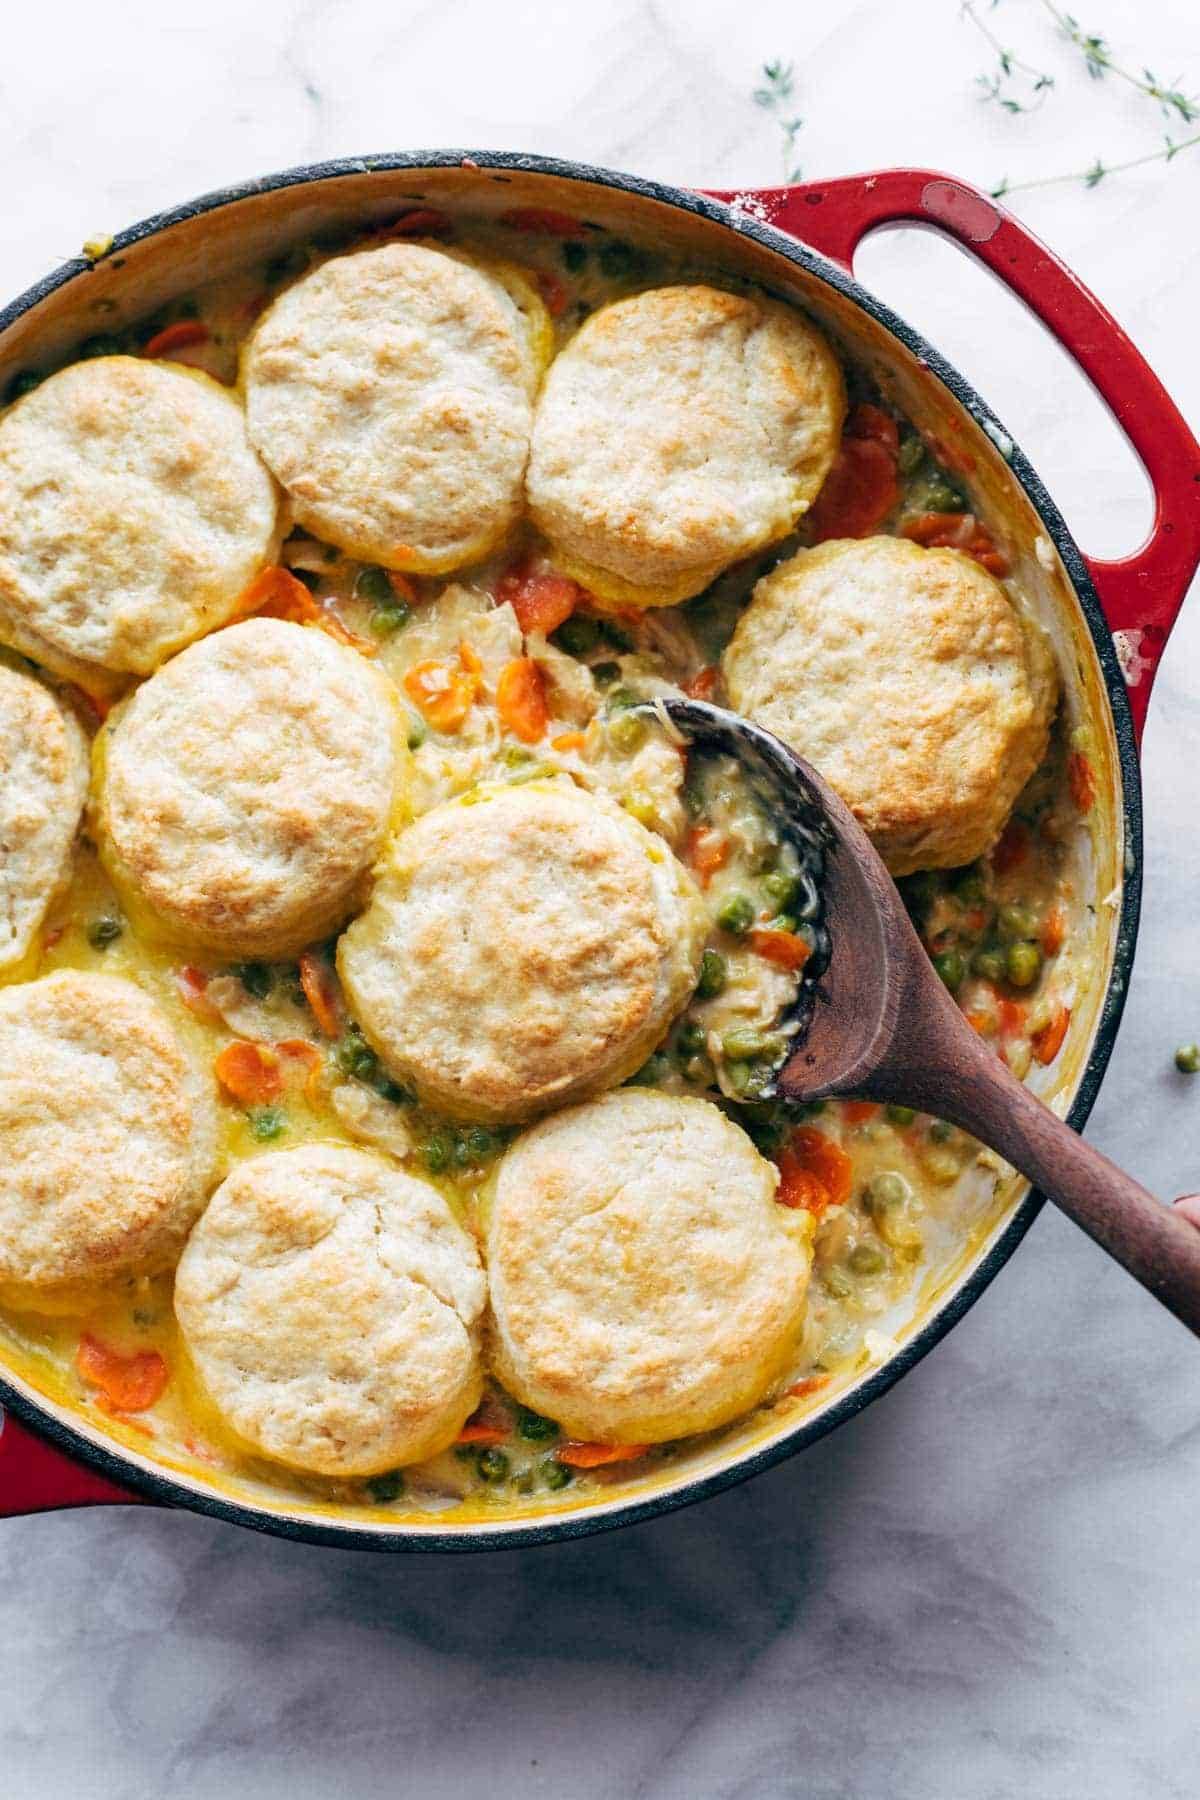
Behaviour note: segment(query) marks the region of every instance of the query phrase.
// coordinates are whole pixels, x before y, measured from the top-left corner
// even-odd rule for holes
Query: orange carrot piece
[[[1043,955],[1048,959],[1058,954],[1061,950],[1066,938],[1066,918],[1064,910],[1056,905],[1047,914],[1042,922],[1040,940]]]
[[[1008,560],[996,546],[990,534],[971,513],[953,513],[925,512],[905,521],[901,528],[902,535],[927,547],[947,547],[957,549],[979,563],[995,576],[1003,576],[1008,570]]]
[[[848,1124],[857,1124],[865,1122],[873,1118],[879,1110],[877,1103],[859,1100],[848,1100],[843,1103],[843,1116]]]
[[[340,1014],[338,1002],[338,991],[332,972],[324,958],[314,951],[305,951],[299,958],[299,975],[305,998],[322,1033],[329,1038],[340,1034]]]
[[[1091,810],[1096,796],[1096,782],[1094,770],[1088,758],[1082,752],[1072,752],[1068,759],[1067,770],[1070,793],[1079,812],[1085,814]]]
[[[997,1020],[993,1014],[980,1009],[965,1011],[964,1016],[967,1023],[980,1035],[985,1037],[994,1035],[997,1028]]]
[[[397,570],[385,570],[386,577],[395,596],[411,606],[418,604],[419,596],[415,582],[408,576]]]
[[[76,1354],[76,1367],[81,1379],[101,1391],[100,1404],[108,1411],[127,1413],[140,1412],[154,1405],[164,1392],[169,1380],[169,1369],[159,1352],[146,1350],[127,1355],[118,1352],[85,1331],[80,1337]]]
[[[215,1059],[213,1067],[219,1083],[232,1098],[245,1105],[263,1104],[277,1097],[282,1092],[283,1082],[278,1055],[267,1046],[238,1038],[225,1046]]]
[[[895,419],[881,408],[871,403],[864,402],[855,405],[848,415],[844,428],[844,435],[849,438],[870,439],[879,443],[895,458],[899,448],[899,430]]]
[[[538,633],[549,634],[569,618],[583,598],[583,590],[573,580],[552,571],[533,572],[527,566],[521,565],[502,576],[497,584],[496,597],[499,604],[512,604],[522,634]]]
[[[715,693],[719,677],[719,668],[715,665],[706,665],[687,681],[683,684],[683,691],[688,697],[703,701],[710,701]]]
[[[1001,1034],[1005,1037],[1019,1035],[1024,1028],[1027,1010],[1025,1004],[998,993],[996,997],[1000,1023]]]
[[[174,969],[174,976],[180,996],[185,1006],[200,1017],[215,1018],[219,1016],[216,1009],[209,1000],[206,993],[209,977],[204,971],[193,965],[186,965]]]
[[[803,1167],[794,1152],[785,1147],[778,1154],[778,1166],[780,1178],[775,1197],[777,1202],[791,1209],[808,1211],[818,1217],[830,1203],[830,1193],[818,1176],[810,1170]]]
[[[690,831],[685,847],[685,856],[696,874],[702,887],[707,887],[713,874],[728,862],[731,848],[729,841],[709,825],[697,825]]]
[[[1026,861],[1030,846],[1029,832],[1024,822],[1016,818],[1011,818],[1006,825],[991,854],[992,866],[997,874],[1006,874]]]
[[[309,1099],[316,1099],[324,1066],[323,1056],[316,1045],[305,1039],[289,1039],[275,1042],[275,1052],[282,1057],[305,1065],[304,1092]]]
[[[558,318],[565,311],[569,296],[569,292],[564,282],[552,271],[538,271],[536,279],[540,295],[551,317]]]
[[[844,438],[832,468],[808,516],[816,543],[835,538],[859,538],[873,533],[899,502],[900,492],[894,456],[877,439],[868,437]]]
[[[559,734],[551,740],[552,748],[560,752],[574,751],[583,749],[586,743],[586,735],[581,731],[568,731]]]
[[[500,223],[533,235],[545,235],[568,239],[581,239],[587,235],[585,228],[580,220],[564,212],[551,208],[519,207],[509,209],[500,215]]]
[[[243,592],[238,601],[237,610],[239,616],[254,614],[282,619],[289,622],[310,623],[319,617],[320,609],[307,587],[286,569],[278,565],[271,565],[261,571]]]
[[[507,1431],[498,1425],[492,1424],[484,1420],[467,1420],[455,1441],[459,1444],[476,1444],[486,1446],[497,1445],[506,1441],[509,1435]]]
[[[850,1196],[853,1178],[853,1162],[843,1148],[830,1137],[813,1127],[802,1126],[795,1129],[785,1149],[793,1160],[789,1170],[804,1172],[814,1177],[823,1190],[826,1197],[823,1204],[845,1204]],[[808,1210],[821,1210],[809,1205]]]
[[[537,743],[546,732],[549,716],[542,671],[532,658],[522,657],[509,662],[502,671],[497,684],[496,697],[497,710],[502,723],[525,744]]]
[[[448,660],[428,659],[414,665],[404,676],[404,689],[429,723],[438,730],[451,735],[460,729],[478,693],[479,681],[476,674]]]
[[[479,656],[472,645],[465,638],[459,641],[458,650],[459,659],[463,669],[473,675],[478,675],[482,673],[483,665]]]
[[[1038,1062],[1045,1066],[1052,1064],[1058,1055],[1065,1040],[1071,1017],[1070,1009],[1060,1005],[1054,1019],[1033,1036],[1032,1045],[1034,1054]]]
[[[325,632],[336,641],[366,657],[373,658],[378,654],[378,645],[352,631],[331,607],[317,605],[316,616],[312,623]]]
[[[166,327],[157,333],[143,346],[142,353],[144,357],[153,358],[171,355],[176,350],[194,346],[208,341],[210,336],[209,328],[198,320],[181,320]]]
[[[811,956],[811,947],[799,934],[784,930],[765,928],[754,928],[748,935],[748,941],[755,952],[769,962],[788,971],[798,971]]]
[[[610,1444],[571,1441],[557,1451],[557,1460],[569,1467],[586,1470],[613,1464],[636,1460],[647,1454],[650,1445]]]
[[[452,230],[452,220],[445,212],[434,208],[414,208],[381,227],[377,235],[384,238],[405,238],[417,236],[444,236]]]
[[[785,1391],[788,1396],[797,1397],[804,1397],[817,1391],[829,1383],[830,1377],[826,1375],[815,1375],[800,1379],[788,1387]]]

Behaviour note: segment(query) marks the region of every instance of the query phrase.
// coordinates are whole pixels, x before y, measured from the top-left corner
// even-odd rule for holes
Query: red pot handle
[[[140,1497],[123,1489],[73,1459],[33,1433],[8,1412],[0,1414],[0,1518],[89,1505],[139,1503]]]
[[[864,235],[887,225],[916,224],[942,231],[975,256],[1030,308],[1082,368],[1139,455],[1154,489],[1155,513],[1149,537],[1135,553],[1119,561],[1085,558],[1119,649],[1128,684],[1135,727],[1140,738],[1153,679],[1168,636],[1200,560],[1200,446],[1156,375],[1110,313],[1065,265],[1013,216],[977,189],[936,172],[898,169],[805,185],[718,196],[764,218],[848,269]]]

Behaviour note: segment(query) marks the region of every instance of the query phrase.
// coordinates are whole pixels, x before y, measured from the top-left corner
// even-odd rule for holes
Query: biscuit
[[[78,362],[49,378],[0,418],[0,632],[19,649],[72,680],[85,668],[145,674],[188,643],[234,616],[245,588],[270,558],[277,539],[276,488],[247,440],[244,415],[236,399],[209,377],[171,365],[120,356]]]
[[[558,564],[603,600],[619,606],[669,605],[702,591],[725,566],[786,535],[815,499],[837,451],[846,404],[840,367],[824,338],[800,313],[778,302],[696,285],[652,290],[604,307],[590,317],[550,367],[536,411],[527,484],[530,509]]]
[[[527,1131],[503,1156],[486,1209],[491,1305],[490,1346],[496,1374],[517,1399],[585,1441],[649,1444],[713,1428],[749,1410],[784,1376],[799,1347],[810,1264],[811,1217],[776,1205],[777,1173],[733,1122],[710,1102],[633,1087],[555,1115]]]
[[[320,631],[270,618],[255,618],[218,632],[174,658],[112,714],[96,745],[97,831],[102,856],[117,887],[141,923],[164,938],[246,956],[283,957],[326,934],[352,910],[365,878],[383,846],[406,761],[394,688],[368,661]]]
[[[330,1144],[312,1143],[243,1161],[222,1183],[188,1242],[177,1271],[174,1308],[202,1387],[238,1437],[275,1461],[324,1475],[365,1476],[434,1455],[452,1442],[483,1391],[477,1339],[486,1286],[475,1247],[433,1185],[398,1170],[373,1155]]]
[[[27,955],[51,902],[69,878],[71,853],[86,796],[89,768],[87,743],[80,726],[49,689],[32,677],[0,662],[0,975],[15,969]]]
[[[204,1203],[214,1158],[215,1126],[211,1090],[185,1054],[161,1008],[130,981],[102,974],[64,971],[0,990],[0,1279],[38,1289],[168,1266]]]
[[[359,558],[397,569],[443,573],[479,560],[500,544],[518,518],[536,384],[541,373],[528,319],[503,281],[459,257],[415,243],[396,243],[330,260],[286,290],[263,317],[242,355],[242,373],[251,438],[289,495],[294,516],[317,536]]]
[[[350,926],[339,945],[338,964],[349,1007],[388,1070],[433,1106],[456,1118],[512,1121],[617,1083],[634,1071],[664,1034],[694,987],[706,930],[704,907],[690,877],[662,841],[622,810],[561,778],[506,787],[481,787],[426,814],[396,838],[367,910]]]
[[[893,874],[964,864],[987,852],[1001,831],[1020,792],[1044,756],[1057,693],[1054,671],[1040,632],[1025,625],[1001,585],[973,560],[952,549],[924,548],[901,538],[879,536],[857,540],[833,540],[797,554],[759,582],[721,662],[732,706],[785,740],[827,778],[863,824]]]

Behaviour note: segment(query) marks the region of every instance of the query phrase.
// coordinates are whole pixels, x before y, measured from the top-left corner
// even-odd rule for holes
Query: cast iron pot
[[[1096,978],[1077,1000],[1068,1042],[1052,1073],[1060,1104],[1077,1130],[1085,1124],[1114,1043],[1134,953],[1141,884],[1141,804],[1137,748],[1156,665],[1200,556],[1200,448],[1153,372],[1102,305],[1019,223],[978,191],[938,174],[907,169],[751,193],[702,195],[584,166],[521,155],[438,152],[382,156],[297,169],[209,195],[122,232],[102,259],[68,262],[0,312],[0,392],[14,371],[68,357],[85,336],[143,316],[176,294],[325,232],[374,226],[426,205],[468,215],[546,209],[742,273],[799,302],[861,361],[964,478],[986,519],[1002,526],[1021,582],[1055,639],[1070,710],[1091,720],[1096,742],[1095,856],[1087,878],[1097,914]],[[169,1454],[115,1442],[79,1409],[47,1395],[14,1355],[0,1356],[0,1515],[93,1504],[149,1502],[192,1509],[277,1534],[330,1544],[388,1550],[499,1548],[569,1538],[649,1517],[715,1493],[799,1451],[883,1394],[957,1322],[1010,1257],[1042,1203],[1014,1179],[991,1223],[895,1332],[895,1346],[801,1421],[765,1413],[617,1492],[495,1522],[452,1523],[340,1513],[249,1482],[174,1465]],[[1085,371],[1140,455],[1156,493],[1153,530],[1136,555],[1111,563],[1083,556],[1039,478],[989,408],[945,359],[852,279],[852,256],[866,233],[896,223],[936,228],[976,256],[1035,312]]]

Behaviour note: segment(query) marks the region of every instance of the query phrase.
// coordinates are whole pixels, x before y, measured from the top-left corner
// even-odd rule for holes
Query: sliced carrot
[[[278,565],[271,565],[261,571],[242,593],[237,604],[238,615],[255,614],[297,623],[311,623],[319,617],[320,609],[307,587],[286,569]]]
[[[1077,809],[1084,814],[1088,813],[1094,804],[1096,793],[1096,781],[1093,766],[1085,754],[1075,751],[1069,756],[1067,767],[1069,789]]]
[[[685,845],[685,857],[695,872],[702,887],[707,887],[712,875],[728,862],[731,850],[729,841],[709,825],[701,824],[692,828]]]
[[[304,1092],[309,1099],[315,1099],[319,1091],[319,1085],[324,1066],[324,1058],[316,1045],[305,1039],[288,1039],[275,1042],[274,1049],[279,1056],[305,1065]]]
[[[927,547],[947,547],[957,549],[979,563],[993,575],[1002,576],[1008,571],[1008,560],[996,546],[990,534],[971,513],[925,512],[905,521],[901,527],[901,535]]]
[[[811,954],[811,946],[799,934],[786,930],[766,928],[755,928],[748,933],[748,940],[753,950],[766,960],[786,970],[795,971],[803,967]]]
[[[1001,1033],[1005,1037],[1019,1035],[1024,1029],[1027,1009],[1025,1004],[1014,1000],[1005,995],[997,993],[996,997]]]
[[[410,577],[398,570],[385,570],[387,580],[395,596],[411,606],[419,602],[419,594],[415,583]]]
[[[151,337],[142,350],[143,356],[150,358],[168,356],[177,350],[208,342],[210,335],[208,327],[198,320],[181,320],[166,327]]]
[[[278,1055],[267,1046],[238,1038],[225,1046],[215,1059],[213,1067],[219,1083],[232,1098],[245,1105],[263,1104],[275,1098],[282,1092],[283,1082]]]
[[[322,1033],[328,1037],[338,1037],[341,1027],[338,986],[326,960],[316,952],[305,951],[299,958],[299,975],[305,998]]]
[[[416,664],[406,672],[403,684],[406,692],[433,728],[452,735],[461,728],[478,694],[479,680],[476,674],[462,667],[461,659],[451,660],[428,659]]]
[[[1053,1063],[1061,1049],[1066,1037],[1071,1017],[1070,1009],[1060,1006],[1052,1020],[1032,1037],[1032,1045],[1034,1054],[1038,1062],[1047,1066]]]
[[[534,572],[522,564],[502,576],[497,584],[496,599],[501,604],[507,602],[512,605],[523,635],[535,632],[547,634],[556,629],[572,614],[583,598],[583,590],[573,580],[552,571]]]
[[[551,745],[554,750],[561,752],[565,752],[582,750],[586,743],[586,735],[581,731],[567,731],[559,734],[551,740]]]
[[[414,208],[381,227],[377,235],[384,238],[404,238],[416,236],[440,236],[449,233],[453,227],[453,221],[445,212],[434,208]]]
[[[330,605],[316,607],[316,618],[311,622],[337,641],[366,657],[373,658],[378,654],[378,645],[349,629]]]
[[[814,1375],[799,1380],[788,1387],[785,1391],[788,1396],[797,1397],[804,1397],[817,1391],[829,1383],[830,1377],[826,1375]]]
[[[997,1028],[997,1019],[992,1013],[979,1009],[965,1011],[964,1016],[967,1023],[980,1035],[986,1037],[994,1035]]]
[[[992,865],[997,874],[1004,874],[1019,866],[1026,860],[1030,846],[1030,834],[1024,822],[1016,818],[1011,818],[1005,827],[991,854]]]
[[[571,1441],[557,1450],[557,1460],[570,1467],[580,1469],[590,1469],[613,1464],[636,1460],[647,1454],[650,1445],[610,1444]]]
[[[780,1179],[775,1198],[778,1203],[791,1209],[808,1211],[818,1217],[830,1203],[830,1192],[816,1174],[802,1166],[793,1151],[785,1147],[779,1153],[777,1161]]]
[[[1040,942],[1043,954],[1048,959],[1060,953],[1066,938],[1066,929],[1067,925],[1065,913],[1061,907],[1055,906],[1047,914],[1042,923],[1040,935]]]
[[[703,701],[710,701],[715,693],[720,673],[717,665],[706,665],[687,681],[683,685],[683,691],[688,697]]]
[[[852,1160],[843,1148],[830,1137],[813,1127],[801,1126],[794,1131],[779,1159],[782,1182],[796,1182],[795,1192],[801,1191],[798,1179],[800,1173],[813,1177],[825,1196],[817,1206],[804,1199],[783,1202],[792,1205],[799,1203],[816,1213],[829,1204],[843,1205],[849,1200],[854,1175]]]
[[[497,1445],[506,1441],[510,1433],[501,1427],[483,1420],[467,1420],[455,1441],[459,1444],[478,1444],[486,1446]]]
[[[496,688],[496,704],[498,713],[503,725],[524,743],[531,744],[538,742],[545,734],[549,718],[543,675],[539,666],[532,658],[522,657],[510,661],[501,672]]]
[[[146,1350],[127,1355],[116,1351],[85,1331],[80,1338],[76,1355],[76,1367],[81,1379],[101,1391],[101,1405],[108,1411],[139,1412],[153,1406],[163,1393],[169,1381],[169,1369],[159,1352]]]
[[[557,318],[565,311],[569,296],[569,291],[563,281],[552,271],[538,271],[536,279],[539,292],[544,303],[551,316]]]
[[[899,502],[900,492],[894,456],[877,439],[867,437],[845,438],[824,484],[808,516],[815,543],[835,538],[858,538],[872,534]]]
[[[219,1016],[216,1009],[209,1000],[206,993],[209,977],[205,972],[193,965],[186,965],[174,969],[174,976],[181,999],[186,1006],[200,1017],[215,1018]]]
[[[469,673],[477,676],[481,674],[483,669],[482,661],[472,645],[465,638],[459,641],[458,651],[459,659],[462,666]]]
[[[895,458],[899,448],[899,430],[895,419],[881,408],[871,403],[864,402],[855,405],[850,411],[844,427],[844,436],[852,438],[871,439],[880,443]]]
[[[843,1116],[847,1123],[854,1124],[863,1123],[875,1117],[879,1110],[878,1103],[860,1100],[849,1100],[844,1102],[842,1106]]]
[[[580,220],[566,213],[549,208],[519,207],[509,209],[500,215],[500,222],[515,229],[535,235],[545,235],[568,239],[580,239],[587,235],[585,228]]]

